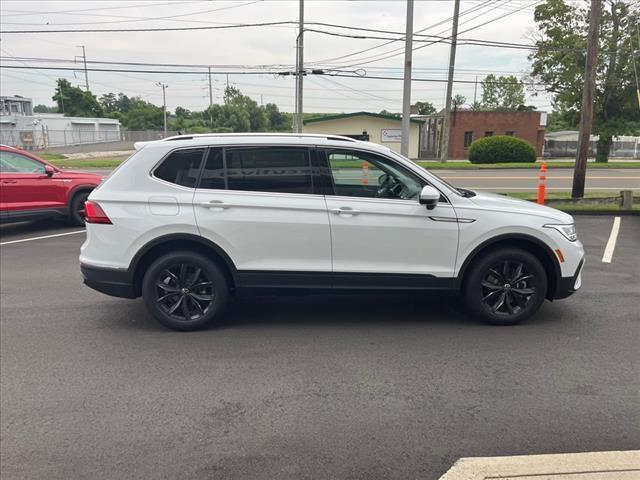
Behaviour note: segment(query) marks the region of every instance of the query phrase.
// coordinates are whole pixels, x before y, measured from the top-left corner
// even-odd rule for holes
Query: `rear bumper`
[[[106,268],[91,266],[82,263],[80,267],[84,279],[84,283],[91,288],[107,295],[124,298],[136,298],[137,296],[131,276],[127,270],[123,270]]]
[[[561,299],[566,298],[573,294],[581,287],[582,281],[582,271],[584,264],[584,257],[580,262],[576,271],[574,275],[570,277],[561,277],[559,278],[554,299]]]

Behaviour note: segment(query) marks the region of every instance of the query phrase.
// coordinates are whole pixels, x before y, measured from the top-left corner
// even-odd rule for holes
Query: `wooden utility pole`
[[[447,88],[446,93],[445,108],[440,146],[440,161],[444,163],[447,159],[448,155],[448,151],[450,131],[450,124],[453,81],[455,66],[455,60],[457,43],[458,25],[460,0],[455,0],[451,40],[450,55],[448,77]]]
[[[167,124],[167,117],[166,96],[166,88],[168,88],[168,86],[162,82],[157,82],[156,85],[162,88],[163,96],[163,120],[164,138],[168,137],[167,136],[168,131]]]
[[[598,41],[601,16],[602,0],[591,0],[589,23],[588,42],[586,55],[584,83],[578,143],[574,173],[572,191],[572,198],[581,198],[584,196],[586,172],[587,168],[587,158],[590,142],[595,91],[597,61]]]
[[[212,83],[211,72],[211,68],[209,65],[208,70],[208,76],[209,98],[209,114],[210,126],[213,127],[212,107],[213,103]]]
[[[299,0],[299,26],[297,39],[296,74],[296,107],[295,111],[296,115],[295,124],[295,133],[301,133],[303,125],[303,89],[304,67],[304,57],[303,53],[304,43],[304,0]]]
[[[406,15],[405,55],[403,93],[403,104],[401,124],[401,154],[408,158],[409,155],[410,124],[411,104],[411,90],[412,60],[413,14],[414,0],[407,0]]]
[[[82,55],[85,80],[85,87],[86,91],[89,91],[89,86],[88,73],[86,55],[86,50],[84,45],[78,45],[78,47],[82,49],[83,54]]]

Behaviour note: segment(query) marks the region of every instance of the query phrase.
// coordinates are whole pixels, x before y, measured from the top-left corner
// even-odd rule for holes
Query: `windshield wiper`
[[[476,193],[470,190],[462,188],[457,188],[457,190],[460,194],[461,195],[466,198],[471,198],[477,195],[476,194]]]

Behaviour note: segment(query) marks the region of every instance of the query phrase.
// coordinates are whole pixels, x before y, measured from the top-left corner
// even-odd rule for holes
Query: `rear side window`
[[[227,188],[231,190],[312,194],[312,184],[310,163],[308,150],[299,148],[257,148],[255,149],[230,149],[226,151],[226,160]]]
[[[205,149],[185,149],[172,152],[161,164],[154,172],[155,177],[177,185],[191,188],[195,188]]]
[[[199,188],[212,189],[225,189],[225,180],[223,158],[223,153],[222,149],[215,149],[211,148],[209,152],[201,178]]]

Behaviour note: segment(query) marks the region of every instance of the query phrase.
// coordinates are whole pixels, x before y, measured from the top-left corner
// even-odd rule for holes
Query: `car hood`
[[[532,202],[494,193],[475,191],[476,195],[468,199],[476,205],[485,209],[495,211],[503,211],[513,213],[519,213],[529,215],[533,215],[547,218],[560,224],[569,224],[574,222],[572,216],[559,210]]]
[[[104,179],[104,175],[97,174],[75,170],[69,170],[65,169],[58,171],[57,176],[60,178],[81,179],[97,183],[99,183]]]

